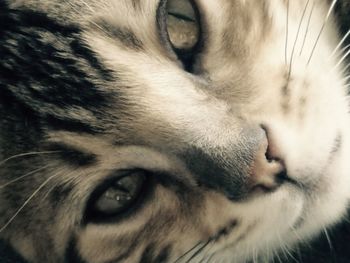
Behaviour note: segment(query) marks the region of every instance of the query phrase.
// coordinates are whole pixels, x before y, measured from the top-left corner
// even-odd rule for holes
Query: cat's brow
[[[92,27],[95,28],[99,32],[104,34],[108,36],[110,39],[118,41],[125,47],[132,50],[141,51],[143,48],[143,44],[141,40],[130,30],[128,28],[122,27],[118,27],[115,25],[110,24],[107,20],[102,19],[98,19],[98,20],[92,22]]]
[[[54,151],[56,151],[59,157],[66,162],[72,165],[81,166],[88,166],[96,163],[97,161],[97,157],[95,154],[86,151],[77,147],[72,146],[64,143],[55,143],[48,144],[48,148]]]

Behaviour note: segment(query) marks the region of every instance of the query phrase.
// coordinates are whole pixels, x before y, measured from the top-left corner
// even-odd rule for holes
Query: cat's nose
[[[284,161],[278,153],[278,147],[273,140],[269,135],[268,128],[265,126],[261,126],[265,133],[265,137],[261,138],[260,145],[251,163],[249,172],[248,173],[249,178],[248,180],[250,185],[251,191],[257,190],[261,190],[269,192],[274,190],[278,188],[283,182],[287,175]]]
[[[193,148],[185,154],[184,158],[189,168],[197,178],[199,184],[215,190],[224,194],[231,200],[242,200],[258,192],[270,192],[276,190],[285,181],[286,175],[286,171],[283,159],[275,154],[276,147],[269,137],[266,127],[261,126],[253,128],[246,128],[235,141],[222,148]]]

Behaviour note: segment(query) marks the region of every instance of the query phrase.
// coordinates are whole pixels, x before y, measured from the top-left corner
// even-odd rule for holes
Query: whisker
[[[15,219],[18,215],[27,205],[39,192],[42,189],[55,177],[59,175],[61,173],[57,173],[51,176],[42,183],[29,197],[23,204],[16,212],[7,222],[1,229],[0,227],[0,233],[2,233]]]
[[[47,168],[50,165],[45,165],[47,166],[42,167],[30,172],[23,175],[15,179],[8,182],[3,185],[0,186],[0,189],[3,189],[16,182],[21,180],[34,174]]]
[[[349,63],[346,65],[345,66],[342,72],[344,74],[346,74],[347,73],[350,67],[350,63]],[[346,77],[349,75],[344,76]]]
[[[326,228],[323,228],[323,231],[326,237],[330,250],[333,251],[333,247],[330,237]]]
[[[21,157],[30,156],[40,155],[51,154],[58,153],[61,151],[44,151],[40,152],[31,152],[19,154],[12,156],[0,162],[0,166],[1,166],[7,162],[11,160],[16,159]]]
[[[333,70],[334,70],[340,66],[350,54],[350,48],[343,56],[335,66],[334,66]]]
[[[289,256],[290,257],[292,258],[290,253],[286,247],[281,244],[281,250],[284,258],[288,260]]]
[[[347,45],[343,48],[341,49],[340,53],[343,54],[349,47],[350,49],[350,44]]]
[[[258,263],[257,252],[255,248],[253,248],[253,263]]]
[[[77,12],[78,15],[80,12],[80,11],[77,7],[77,6],[72,3],[72,2],[68,0],[64,0],[64,2],[71,6],[74,11]],[[80,0],[81,3],[87,7],[90,11],[90,12],[94,13],[95,11],[88,3],[83,0]]]
[[[206,263],[210,262],[215,259],[214,257],[219,253],[224,250],[226,249],[225,248],[217,250],[210,254],[212,255],[208,256],[210,257],[207,256],[206,255],[207,259]],[[216,243],[212,243],[212,247],[214,244]]]
[[[55,188],[56,187],[59,185],[62,186],[67,185],[74,182],[76,178],[74,177],[70,177],[70,178],[67,176],[70,176],[76,172],[75,170],[72,171],[64,175],[69,178],[67,178],[58,183],[53,185],[44,195],[43,193],[43,198],[41,199],[45,200],[49,198],[49,196]]]
[[[211,243],[211,245],[203,257],[203,259],[205,259],[205,263],[209,263],[212,258],[212,257],[215,253],[215,252],[210,254],[211,255],[207,255],[211,252],[209,251],[213,248],[214,244],[215,243]],[[204,262],[204,260],[202,261]]]
[[[310,64],[311,60],[316,49],[317,45],[319,42],[321,36],[324,30],[325,26],[326,26],[330,16],[335,6],[338,1],[339,0],[333,0],[332,4],[331,5],[325,18],[324,22],[318,35],[316,39],[315,43],[313,47],[308,61],[307,64],[308,65]]]
[[[295,261],[296,262],[298,262],[295,258],[291,253],[288,248],[283,242],[281,237],[279,234],[277,235],[280,242],[281,247],[282,251],[283,254],[286,259],[288,259],[288,257],[289,257]]]
[[[201,252],[209,245],[212,240],[210,239],[206,242],[198,249],[196,251],[186,262],[187,263],[191,262],[193,259],[197,257],[200,253]]]
[[[278,252],[273,253],[275,254],[275,258],[277,258],[279,262],[279,263],[283,263],[283,262],[280,257]]]
[[[295,40],[293,46],[290,60],[288,76],[288,78],[289,80],[292,72],[292,67],[294,54],[296,45],[298,41],[301,27],[304,20],[304,19],[306,12],[308,6],[310,2],[310,0],[308,0],[303,11],[298,28]]]
[[[204,242],[202,241],[200,242],[199,242],[194,246],[192,247],[183,254],[177,259],[176,260],[174,263],[177,263],[181,261],[179,260],[181,260],[194,250]]]
[[[105,34],[107,35],[105,36],[107,36],[111,39],[113,40],[113,36],[107,31],[104,29],[99,25],[95,22],[94,21],[90,21],[90,23],[91,23],[95,26]]]
[[[301,254],[300,247],[298,244],[296,249],[297,249],[298,258],[298,262],[301,263],[303,262]]]
[[[287,67],[288,64],[288,41],[289,35],[288,37],[289,33],[289,12],[290,4],[289,0],[287,0],[287,6],[286,23],[286,31],[285,48],[285,63]]]
[[[84,4],[93,14],[95,11],[88,3],[83,0],[80,0],[80,2]]]
[[[90,21],[90,23],[97,27],[102,32],[111,39],[113,39],[113,35],[112,37],[109,32],[108,32],[95,22],[94,21]],[[71,6],[74,11],[78,14],[80,13],[80,9],[79,11],[76,6],[73,5],[70,1],[66,0],[64,0],[65,2]],[[83,0],[80,0],[81,2],[89,8],[91,12],[94,12],[93,8],[89,5]]]
[[[350,29],[344,36],[334,50],[330,56],[331,57],[333,57],[339,49],[344,43],[350,34]]]
[[[303,41],[299,55],[300,56],[301,56],[304,49],[304,48],[306,41],[309,31],[309,29],[313,13],[315,5],[315,4],[314,0],[313,3],[308,19],[306,30],[305,32]]]

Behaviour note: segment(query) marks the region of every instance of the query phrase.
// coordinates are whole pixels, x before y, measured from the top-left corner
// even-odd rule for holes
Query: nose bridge
[[[263,129],[256,127],[254,128],[250,127],[242,130],[239,137],[232,142],[228,137],[227,144],[223,147],[218,147],[213,144],[206,147],[193,147],[185,151],[183,158],[189,170],[195,175],[198,182],[204,186],[214,189],[223,193],[230,199],[235,200],[239,200],[245,197],[250,190],[251,181],[252,177],[250,176],[252,167],[257,154],[262,144],[266,144],[266,135]]]

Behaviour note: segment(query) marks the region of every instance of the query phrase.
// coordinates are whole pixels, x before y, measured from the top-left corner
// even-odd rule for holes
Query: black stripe
[[[43,118],[42,123],[47,127],[54,130],[61,130],[73,132],[78,132],[90,134],[96,134],[102,130],[98,127],[94,127],[91,123],[85,123],[79,120],[73,119],[67,119],[57,118],[56,116],[48,115]]]
[[[50,192],[49,199],[51,207],[55,210],[59,208],[62,206],[71,192],[73,191],[74,187],[73,185],[68,185],[70,184],[66,183],[63,185],[58,185],[53,188]]]
[[[86,61],[90,64],[90,66],[98,71],[103,80],[110,81],[116,80],[115,79],[112,72],[112,71],[103,66],[98,60],[96,55],[92,50],[88,48],[80,38],[76,39],[74,39],[70,44],[71,49],[74,53],[75,57],[84,59]]]
[[[5,243],[2,241],[0,241],[0,262],[3,263],[29,263],[21,257],[11,246],[6,243]],[[1,7],[1,2],[0,4],[0,9]]]
[[[35,27],[43,29],[55,33],[63,34],[65,36],[69,36],[74,33],[79,33],[80,30],[76,26],[71,24],[67,25],[63,25],[51,19],[45,14],[40,12],[29,10],[23,10],[19,11],[10,9],[0,13],[0,21],[3,23],[0,23],[0,31],[14,26],[15,25],[25,27]],[[15,24],[12,23],[15,22]]]
[[[98,119],[104,119],[100,115],[105,112],[104,108],[112,104],[109,96],[102,91],[96,86],[95,81],[104,86],[103,81],[110,81],[114,79],[112,73],[99,62],[94,52],[88,48],[81,38],[79,29],[73,26],[62,25],[49,19],[43,14],[37,12],[27,11],[22,12],[10,10],[0,14],[0,89],[5,90],[19,103],[30,109],[53,129],[65,129],[75,131],[96,132],[97,128],[89,123],[84,123],[78,119],[69,119],[69,110],[75,106],[82,108],[88,111]],[[49,33],[49,38],[42,37]],[[86,68],[81,67],[86,64]]]
[[[163,248],[156,258],[155,259],[154,263],[163,263],[168,262],[169,256],[170,258],[171,250],[171,246],[166,246],[168,247]]]
[[[154,261],[152,261],[154,257],[155,251],[155,246],[154,244],[150,244],[145,247],[140,259],[140,263],[151,263]]]
[[[70,240],[66,249],[65,256],[65,263],[86,263],[81,257],[77,249],[76,239],[73,236]]]
[[[96,163],[97,161],[97,157],[95,154],[88,152],[84,152],[83,150],[76,148],[72,146],[61,143],[51,143],[47,148],[48,150],[53,151],[58,151],[57,155],[63,160],[68,163],[75,166],[89,166]]]
[[[142,254],[139,262],[142,263],[164,263],[168,261],[171,250],[171,246],[167,246],[159,250],[161,251],[157,253],[156,251],[158,250],[155,244],[150,244],[146,246]]]
[[[331,154],[330,158],[330,162],[334,159],[336,154],[342,149],[343,141],[343,137],[341,133],[339,133],[334,140],[332,149],[331,150],[330,154]]]

